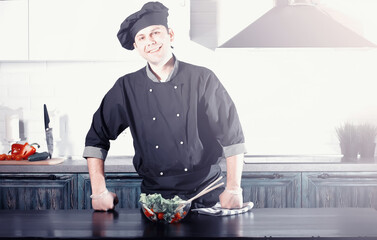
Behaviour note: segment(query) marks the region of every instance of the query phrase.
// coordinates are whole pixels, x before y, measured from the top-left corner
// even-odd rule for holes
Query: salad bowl
[[[171,199],[166,199],[161,196],[161,194],[151,194],[147,195],[142,193],[140,197],[140,201],[142,210],[146,218],[153,222],[166,223],[178,223],[187,216],[190,210],[191,206],[191,202],[186,202],[183,200],[177,196]],[[183,207],[178,208],[183,201],[185,203]]]

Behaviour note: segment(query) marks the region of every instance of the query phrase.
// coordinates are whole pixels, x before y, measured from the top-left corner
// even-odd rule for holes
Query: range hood
[[[322,9],[320,5],[314,4],[310,1],[286,0],[275,0],[275,6],[270,10],[235,36],[220,46],[220,48],[247,48],[294,47],[376,47],[376,45],[337,21]]]

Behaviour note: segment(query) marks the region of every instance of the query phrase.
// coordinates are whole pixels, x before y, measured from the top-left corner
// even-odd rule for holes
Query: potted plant
[[[336,132],[340,143],[341,153],[343,156],[343,160],[346,161],[355,161],[357,160],[358,152],[358,139],[357,128],[358,127],[353,124],[349,123],[346,123],[336,128]]]
[[[376,145],[375,141],[377,134],[377,127],[373,125],[369,124],[363,124],[358,126],[359,149],[360,158],[365,159],[374,159],[375,149]]]

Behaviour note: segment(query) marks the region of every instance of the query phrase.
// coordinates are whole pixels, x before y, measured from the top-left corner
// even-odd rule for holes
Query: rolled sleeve
[[[208,77],[204,95],[204,104],[210,127],[217,140],[222,147],[224,156],[227,157],[239,154],[246,152],[244,135],[243,134],[242,128],[236,108],[236,107],[230,96],[215,74],[211,73]]]
[[[110,147],[110,140],[115,140],[122,131],[128,127],[128,123],[127,102],[125,94],[126,91],[124,87],[123,79],[121,77],[108,92],[104,97],[97,111],[94,113],[91,126],[86,136],[85,143],[85,147],[83,155],[84,158],[93,157],[105,160]]]
[[[223,149],[224,154],[225,158],[232,156],[234,156],[240,154],[245,154],[247,152],[246,147],[247,146],[243,143],[238,143],[240,144],[235,144],[228,146],[224,146]]]
[[[83,157],[86,158],[98,158],[104,160],[106,159],[108,152],[107,150],[101,148],[89,146],[86,146],[84,149]]]

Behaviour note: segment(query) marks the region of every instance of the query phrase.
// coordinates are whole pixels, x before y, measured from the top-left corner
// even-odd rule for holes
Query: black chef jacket
[[[168,82],[155,82],[150,79],[151,74],[148,66],[119,78],[103,99],[99,108],[94,114],[92,124],[86,138],[84,157],[96,157],[105,160],[110,146],[109,140],[115,140],[120,133],[129,127],[132,135],[135,152],[133,163],[136,170],[143,179],[141,188],[144,193],[161,193],[166,199],[178,195],[186,199],[194,195],[222,174],[219,162],[222,158],[239,154],[245,153],[244,137],[236,109],[233,102],[225,89],[213,72],[206,68],[175,60],[175,66]],[[217,201],[221,189],[205,196],[212,199],[210,205]]]

